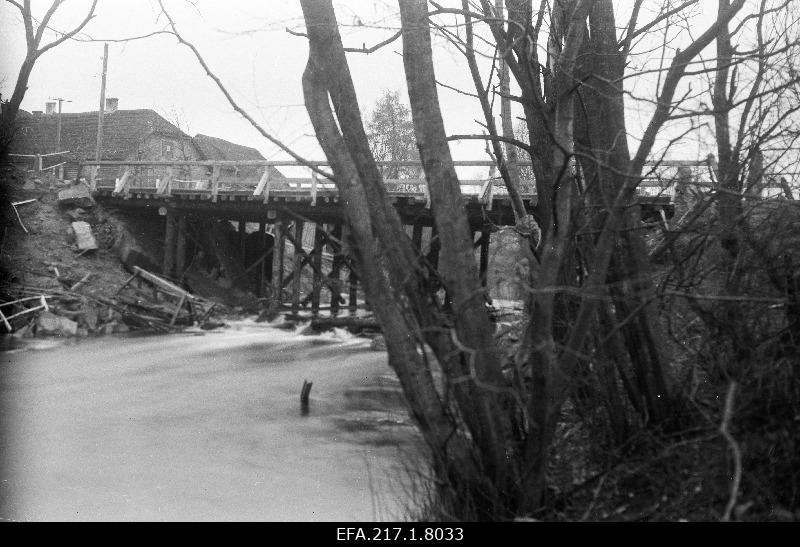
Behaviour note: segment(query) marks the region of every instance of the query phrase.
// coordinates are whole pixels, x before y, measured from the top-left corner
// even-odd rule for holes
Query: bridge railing
[[[222,195],[248,196],[252,199],[271,196],[305,196],[315,200],[317,195],[333,196],[337,194],[334,182],[312,171],[309,167],[328,168],[327,162],[316,161],[305,164],[294,161],[249,160],[243,161],[196,161],[107,160],[103,161],[86,161],[81,165],[89,167],[90,182],[93,189],[109,191],[116,194],[193,195],[210,196],[213,200]],[[670,201],[674,198],[680,168],[689,168],[692,172],[690,183],[703,185],[702,179],[709,179],[704,172],[708,167],[707,161],[670,160],[649,164],[650,168],[638,189],[639,196]],[[501,178],[495,175],[495,163],[489,160],[454,161],[456,169],[462,171],[472,167],[472,178],[461,177],[462,194],[483,201],[507,197],[507,190]],[[384,182],[390,196],[415,197],[429,201],[427,184],[424,178],[386,178]],[[525,177],[521,182],[523,199],[536,199],[535,180]],[[377,162],[379,168],[402,167],[422,167],[419,161],[387,162]],[[275,177],[275,169],[306,170],[308,176]],[[261,177],[238,177],[237,170],[245,167],[247,172],[259,171],[252,168],[264,168]],[[475,180],[475,168],[485,168],[489,175]],[[518,162],[519,167],[530,167],[532,162]]]

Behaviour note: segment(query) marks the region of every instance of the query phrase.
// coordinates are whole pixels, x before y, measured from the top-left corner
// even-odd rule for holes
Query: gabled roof
[[[257,149],[241,145],[219,138],[201,134],[197,134],[192,140],[202,159],[207,160],[227,160],[231,161],[242,160],[265,160],[263,156]],[[244,167],[239,170],[242,177],[249,177],[259,176],[262,171],[262,167]],[[273,180],[286,178],[276,168],[271,166],[270,169],[270,176]]]
[[[119,160],[136,157],[140,146],[149,135],[158,134],[188,140],[189,136],[151,109],[137,109],[135,110],[119,110],[104,113],[103,128],[102,160]],[[19,128],[12,145],[12,152],[29,154],[34,153],[48,153],[56,151],[58,114],[31,114],[24,111],[19,111],[16,123]],[[72,159],[95,159],[98,119],[98,111],[79,113],[61,113],[61,148],[70,151]]]

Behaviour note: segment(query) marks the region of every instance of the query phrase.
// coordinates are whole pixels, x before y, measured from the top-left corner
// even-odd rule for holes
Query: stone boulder
[[[49,311],[45,311],[38,316],[36,324],[36,331],[37,335],[63,336],[76,336],[78,331],[78,324],[70,319],[56,315]]]
[[[78,184],[66,188],[58,192],[58,204],[64,206],[75,206],[85,208],[90,208],[95,206],[95,202],[88,188],[82,184]]]

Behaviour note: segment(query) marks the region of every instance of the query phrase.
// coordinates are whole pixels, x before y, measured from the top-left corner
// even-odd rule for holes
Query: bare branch
[[[287,153],[296,160],[302,163],[315,172],[323,176],[332,180],[334,179],[333,175],[321,169],[308,160],[299,155],[281,141],[269,133],[242,108],[238,104],[218,77],[212,71],[196,47],[181,36],[174,21],[166,9],[162,0],[158,0],[162,12],[168,20],[172,33],[177,39],[182,44],[189,48],[202,67],[206,72],[207,76],[212,79],[234,110],[247,120],[255,129],[271,142]]]
[[[50,49],[55,47],[67,40],[71,38],[83,29],[94,16],[94,11],[96,7],[98,0],[94,0],[85,17],[79,25],[59,38],[39,49],[36,55],[38,57]],[[39,28],[39,32],[44,28],[45,24],[44,19]]]
[[[397,31],[394,35],[387,39],[367,49],[366,46],[362,46],[362,48],[349,48],[345,47],[344,50],[346,52],[369,54],[374,52],[386,45],[387,45],[398,39],[402,35],[402,31]]]

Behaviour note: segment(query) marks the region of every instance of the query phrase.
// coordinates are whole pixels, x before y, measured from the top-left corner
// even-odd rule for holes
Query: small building
[[[261,160],[265,159],[259,151],[253,148],[241,145],[220,138],[198,134],[192,138],[192,142],[199,155],[200,159],[207,160],[240,161]],[[231,167],[223,166],[220,170],[219,181],[224,184],[231,185],[241,182],[251,183],[259,181],[264,172],[264,166],[245,166]],[[286,178],[273,166],[268,167],[271,181],[278,180]]]
[[[263,156],[255,149],[214,137],[199,135],[193,138],[152,109],[119,110],[117,98],[107,98],[103,121],[101,160],[171,161],[218,160],[264,160]],[[17,130],[9,152],[17,154],[45,154],[70,151],[58,160],[65,162],[64,178],[75,179],[88,173],[80,172],[82,163],[96,160],[96,149],[99,112],[67,113],[57,114],[50,105],[46,112],[36,111],[31,113],[20,110],[16,120]],[[221,171],[224,181],[257,182],[263,173],[263,166],[244,169],[228,168]],[[135,176],[139,184],[148,185],[164,175],[165,167],[145,167],[136,168]],[[203,167],[181,168],[175,178],[189,180],[208,179],[211,171]],[[114,179],[121,176],[121,169],[116,167],[102,167],[96,175],[101,179]],[[273,179],[280,179],[284,176],[272,166],[270,174]],[[60,119],[60,151],[59,146],[59,115]]]

